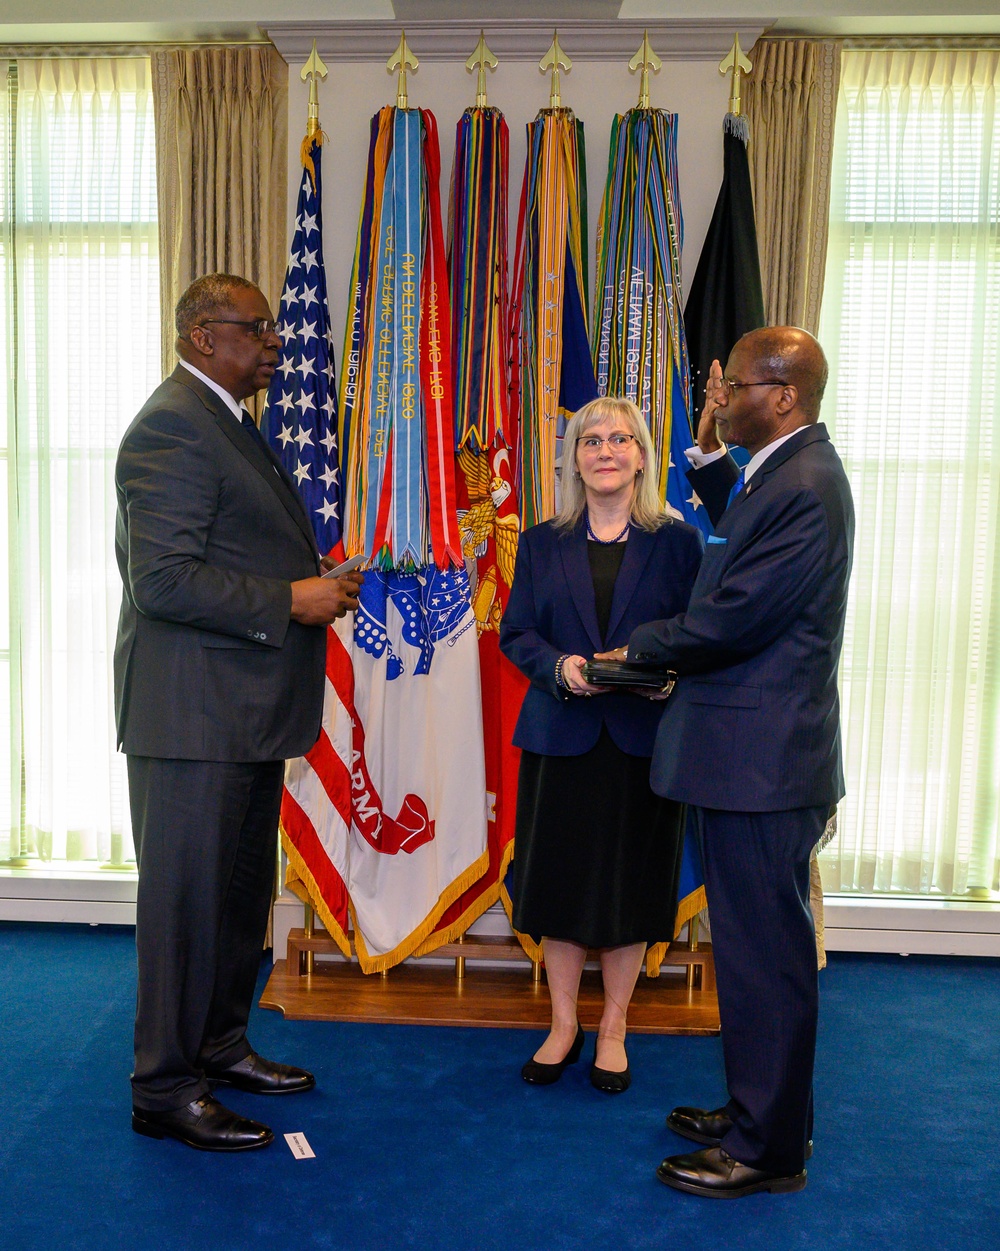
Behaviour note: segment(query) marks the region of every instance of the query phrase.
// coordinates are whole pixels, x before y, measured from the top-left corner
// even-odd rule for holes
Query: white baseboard
[[[47,869],[0,868],[0,920],[16,921],[135,925],[136,872],[92,870],[73,870],[53,866]]]
[[[1000,957],[1000,903],[984,901],[952,901],[828,895],[824,901],[826,947],[828,951],[840,951]]]

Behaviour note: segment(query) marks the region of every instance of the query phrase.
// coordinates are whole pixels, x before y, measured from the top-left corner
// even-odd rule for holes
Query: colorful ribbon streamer
[[[386,107],[373,119],[367,173],[352,276],[341,394],[341,442],[344,449],[345,547],[351,553],[363,553],[384,569],[416,569],[432,562],[441,568],[462,562],[456,519],[452,415],[450,313],[439,192],[440,160],[436,125],[430,112]]]
[[[451,274],[453,304],[462,311],[453,324],[453,355],[455,364],[456,446],[481,453],[504,441],[508,415],[509,343],[507,269],[508,128],[502,114],[494,108],[466,109],[457,127],[453,184]]]
[[[607,179],[597,235],[597,278],[594,325],[594,357],[599,393],[626,396],[637,404],[646,419],[659,456],[660,492],[690,521],[700,525],[704,514],[691,499],[684,475],[683,448],[690,445],[689,370],[681,307],[680,252],[683,234],[677,177],[676,116],[660,110],[634,110],[616,117],[612,127]]]
[[[568,109],[543,110],[527,128],[528,148],[518,226],[511,314],[512,367],[511,380],[511,410],[520,433],[520,489],[522,524],[526,527],[552,517],[557,507],[556,468],[566,416],[597,394],[587,341],[586,320],[586,194],[583,126]]]

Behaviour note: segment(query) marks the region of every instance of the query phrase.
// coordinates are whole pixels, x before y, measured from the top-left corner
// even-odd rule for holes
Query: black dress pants
[[[163,1111],[181,1107],[210,1091],[204,1073],[205,1064],[230,1065],[245,1057],[251,1049],[245,1035],[265,937],[275,872],[276,836],[283,780],[283,762],[247,763],[207,762],[128,756],[130,803],[139,870],[136,935],[138,974],[133,1105],[144,1110]]]
[[[805,1144],[812,1133],[812,1087],[818,1012],[818,981],[814,923],[809,902],[809,862],[812,850],[821,837],[829,810],[829,805],[770,813],[745,813],[696,808],[702,840],[706,887],[717,978],[723,1048],[730,1101],[726,1109],[735,1124],[722,1141],[725,1151],[744,1164],[783,1173],[796,1173],[803,1168]]]

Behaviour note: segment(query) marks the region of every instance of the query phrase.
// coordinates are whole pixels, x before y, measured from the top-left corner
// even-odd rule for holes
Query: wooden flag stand
[[[467,935],[423,958],[413,958],[377,976],[363,974],[356,961],[346,959],[331,936],[314,930],[310,919],[307,927],[290,931],[285,959],[276,961],[259,1006],[282,1012],[288,1019],[505,1028],[548,1028],[549,1000],[542,964],[530,961],[514,937]],[[719,1033],[719,1017],[711,945],[698,943],[696,917],[689,926],[689,943],[673,943],[662,963],[679,971],[665,976],[641,976],[629,1009],[629,1031],[637,1033],[708,1035]],[[586,971],[581,986],[578,1015],[584,1029],[596,1029],[602,1010],[601,978],[598,971]],[[337,958],[317,961],[317,955]]]

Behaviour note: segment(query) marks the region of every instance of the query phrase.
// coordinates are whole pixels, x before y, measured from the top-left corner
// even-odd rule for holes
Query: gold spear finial
[[[719,73],[724,74],[731,71],[731,86],[729,104],[729,112],[734,115],[740,115],[741,109],[741,74],[751,72],[752,64],[743,52],[737,32],[730,51],[719,65]]]
[[[628,63],[628,68],[633,74],[637,71],[641,71],[638,107],[642,111],[650,108],[649,85],[649,71],[656,73],[662,68],[662,63],[659,57],[652,50],[648,37],[648,31],[644,31],[643,41],[638,51]]]
[[[476,108],[488,108],[486,81],[486,71],[488,67],[493,72],[498,64],[498,60],[488,47],[485,40],[484,31],[481,30],[479,40],[473,53],[465,63],[468,73],[478,70]]]
[[[419,61],[410,50],[406,40],[405,31],[403,31],[396,50],[387,62],[387,70],[390,74],[398,69],[399,73],[397,92],[396,107],[402,109],[408,109],[407,84],[407,70],[415,72],[419,66]]]
[[[557,31],[555,31],[553,41],[549,49],[538,65],[542,74],[551,71],[551,85],[549,107],[553,109],[561,108],[560,79],[560,71],[567,73],[572,69],[572,62],[563,51],[559,44]]]
[[[310,55],[300,74],[302,81],[309,83],[309,91],[307,135],[310,139],[320,131],[318,87],[317,79],[326,79],[329,70],[318,54],[316,39],[314,38]]]

